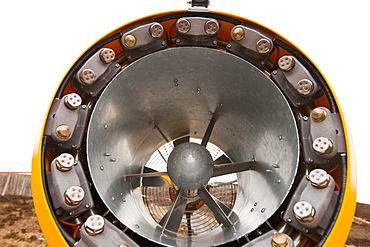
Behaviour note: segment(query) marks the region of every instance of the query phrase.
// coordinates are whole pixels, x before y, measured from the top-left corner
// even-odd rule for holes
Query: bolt
[[[294,205],[294,209],[293,210],[296,217],[299,221],[304,222],[312,222],[314,219],[316,214],[315,211],[314,207],[309,203],[305,201],[299,201]]]
[[[72,110],[79,109],[77,108],[81,105],[82,101],[81,97],[79,95],[75,93],[72,93],[65,96],[64,101],[66,107]]]
[[[219,29],[219,24],[216,20],[212,19],[210,20],[208,20],[205,24],[205,32],[210,35],[213,35],[217,33]]]
[[[181,33],[185,34],[185,33],[189,32],[190,28],[191,28],[191,24],[190,23],[187,19],[183,18],[180,18],[176,23],[176,27],[178,32]]]
[[[311,115],[312,120],[316,122],[321,122],[325,120],[327,116],[327,114],[325,110],[321,108],[316,108],[312,110]]]
[[[118,246],[119,247],[130,247],[132,246],[128,243],[123,243]]]
[[[87,234],[91,236],[95,236],[103,232],[104,228],[105,222],[103,217],[99,215],[93,215],[89,217],[88,218],[84,224],[84,227]]]
[[[68,189],[67,189],[64,196],[65,196],[65,202],[69,205],[74,206],[80,204],[84,197],[85,196],[83,188],[79,186],[72,186]]]
[[[318,137],[320,138],[316,138],[313,143],[313,148],[318,154],[325,155],[330,154],[333,150],[333,144],[328,138],[322,137]]]
[[[66,139],[70,137],[71,135],[71,129],[68,125],[64,124],[60,125],[56,128],[56,134],[59,138],[64,139]]]
[[[134,47],[135,46],[137,41],[135,36],[130,34],[129,34],[125,36],[124,39],[124,45],[130,48]]]
[[[309,175],[309,179],[311,183],[314,187],[320,188],[324,188],[328,186],[330,181],[330,179],[329,175],[325,170],[321,169],[315,169],[311,171]]]
[[[158,38],[162,37],[163,33],[164,33],[164,29],[162,25],[158,23],[155,23],[150,26],[150,33],[153,38]]]
[[[87,85],[91,85],[96,79],[96,75],[94,71],[91,69],[85,69],[80,72],[79,77],[81,82]]]
[[[291,56],[286,55],[286,56],[281,57],[278,62],[278,65],[281,70],[285,71],[289,71],[294,67],[295,63],[295,61],[293,57]]]
[[[256,44],[256,49],[259,53],[264,54],[269,53],[267,52],[271,51],[272,45],[271,41],[270,41],[267,39],[265,39],[263,38],[259,40]]]
[[[108,48],[105,48],[101,49],[100,53],[100,57],[101,61],[107,64],[108,64],[114,61],[115,57],[115,53],[112,49]]]
[[[276,232],[272,237],[271,244],[274,247],[288,247],[289,245],[289,241],[285,233]]]
[[[55,159],[55,163],[58,170],[63,171],[67,171],[71,170],[74,164],[75,160],[73,156],[71,154],[67,153],[64,153],[60,155]]]
[[[296,86],[296,89],[299,94],[306,96],[310,94],[314,89],[314,83],[307,79],[303,79],[299,81]]]
[[[235,28],[232,31],[232,36],[235,40],[239,41],[243,39],[245,36],[245,30],[243,28],[239,27]]]

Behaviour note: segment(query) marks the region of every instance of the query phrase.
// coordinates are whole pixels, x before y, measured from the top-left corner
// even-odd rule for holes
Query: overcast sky
[[[90,45],[110,31],[130,21],[147,15],[166,11],[187,9],[186,0],[141,1],[93,1],[89,0],[41,1],[2,1],[0,8],[1,51],[0,56],[2,90],[0,100],[1,117],[0,126],[2,141],[0,171],[7,172],[30,172],[33,147],[54,94],[62,78],[74,62]],[[370,186],[369,138],[370,140],[367,106],[370,89],[370,83],[368,67],[370,55],[368,44],[370,18],[366,1],[361,0],[343,1],[335,0],[285,1],[267,0],[263,1],[227,0],[211,0],[210,10],[235,14],[257,22],[281,34],[296,45],[313,60],[329,81],[348,119],[351,129],[356,152],[358,177],[358,201],[370,203],[370,194],[366,191]]]

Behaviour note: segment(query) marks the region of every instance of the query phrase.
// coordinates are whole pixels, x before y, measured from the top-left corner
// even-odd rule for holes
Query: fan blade
[[[173,143],[174,147],[175,147],[183,143],[191,141],[190,140],[190,136],[187,136],[180,138],[174,141]]]
[[[226,155],[223,155],[219,157],[215,160],[214,161],[214,165],[224,164],[228,163],[232,163],[231,162],[229,158],[228,159]]]
[[[240,172],[245,171],[251,169],[253,164],[257,164],[256,163],[255,161],[249,161],[245,162],[239,162],[223,164],[218,165],[214,166],[214,169],[212,177],[214,177],[228,174]]]
[[[205,133],[202,140],[201,144],[202,146],[206,146],[209,140],[215,124],[218,113],[217,115],[216,112],[215,112],[212,117],[208,125]]]
[[[219,223],[223,224],[223,226],[228,227],[232,225],[232,223],[229,218],[228,215],[230,214],[231,210],[225,205],[217,199],[210,194],[205,188],[200,188],[199,191],[199,195],[201,199],[202,199],[212,212],[214,216]]]
[[[187,200],[182,197],[182,190],[180,189],[177,193],[169,211],[166,213],[159,223],[163,228],[174,232],[177,232],[181,223],[186,207],[187,203]]]

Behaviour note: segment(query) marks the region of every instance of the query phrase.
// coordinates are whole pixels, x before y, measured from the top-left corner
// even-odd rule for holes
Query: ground
[[[0,196],[0,247],[43,247],[47,246],[46,242],[38,225],[33,206],[32,198],[20,196]],[[370,226],[355,220],[353,223],[349,238],[347,239],[346,247],[370,247]],[[357,203],[356,216],[368,221],[370,221],[370,205]]]

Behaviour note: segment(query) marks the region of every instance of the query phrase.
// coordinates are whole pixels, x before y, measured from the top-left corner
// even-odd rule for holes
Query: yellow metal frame
[[[323,246],[326,247],[339,246],[343,246],[346,240],[350,230],[356,206],[356,169],[355,160],[352,142],[350,138],[351,134],[342,110],[337,101],[340,115],[342,118],[342,122],[346,141],[347,153],[347,166],[346,187],[344,192],[344,196],[340,211],[336,221],[328,237]],[[46,198],[42,176],[43,173],[41,165],[42,149],[42,143],[43,135],[40,133],[40,139],[38,140],[34,151],[32,163],[32,191],[35,210],[41,228],[45,238],[49,246],[56,246],[60,247],[64,246],[68,247],[69,246],[60,231],[53,217]],[[182,12],[185,11],[172,11],[144,17],[129,23],[111,32],[104,37],[102,39],[133,23],[139,22],[145,19],[153,18]],[[236,19],[254,23],[255,22],[241,17],[223,13],[215,12],[211,12],[231,17]],[[266,27],[262,26],[276,35],[287,43],[301,52],[302,52],[290,42],[282,36]],[[328,83],[336,101],[337,99],[330,85]],[[44,126],[46,123],[46,119],[45,117]],[[42,127],[42,134],[44,130]],[[260,24],[255,23],[260,26]]]

